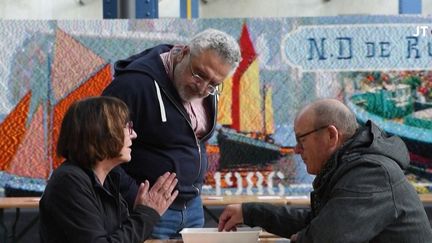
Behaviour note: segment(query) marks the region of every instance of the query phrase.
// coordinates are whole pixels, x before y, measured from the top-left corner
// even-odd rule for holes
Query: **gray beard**
[[[190,102],[194,100],[195,99],[197,98],[189,96],[185,89],[181,87],[176,87],[178,92],[181,99],[186,102]]]
[[[184,86],[183,87],[179,85],[176,83],[174,83],[174,87],[175,86],[178,93],[181,99],[185,102],[191,102],[198,99],[202,98],[206,98],[204,97],[200,97],[196,95],[191,96],[186,90]]]

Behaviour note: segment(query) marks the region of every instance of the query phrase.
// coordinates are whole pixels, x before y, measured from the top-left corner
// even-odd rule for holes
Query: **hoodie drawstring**
[[[157,95],[158,100],[160,108],[162,122],[166,122],[167,121],[165,108],[164,105],[161,95],[159,86],[156,81],[154,81],[156,89]]]

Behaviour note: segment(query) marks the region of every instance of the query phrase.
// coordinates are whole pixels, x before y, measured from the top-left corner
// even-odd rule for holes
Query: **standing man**
[[[135,130],[138,136],[133,145],[131,162],[122,168],[125,172],[121,186],[123,195],[132,208],[137,192],[137,184],[147,180],[153,185],[157,178],[167,172],[173,172],[177,174],[179,195],[162,217],[160,222],[154,229],[152,237],[162,239],[177,238],[181,229],[188,227],[202,227],[204,223],[204,216],[200,194],[207,168],[207,160],[205,143],[212,135],[216,124],[218,95],[223,82],[237,67],[241,57],[239,47],[236,40],[231,36],[223,32],[213,29],[207,29],[193,37],[187,45],[160,45],[146,50],[125,60],[121,60],[115,63],[115,73],[113,82],[104,90],[103,95],[118,97],[128,105]]]
[[[273,233],[289,238],[296,242],[329,242],[333,243],[366,242],[432,242],[432,230],[422,204],[415,190],[406,178],[403,172],[409,165],[409,156],[405,145],[400,138],[387,135],[369,120],[364,127],[358,129],[355,115],[342,103],[333,99],[325,99],[316,101],[302,109],[295,119],[294,126],[297,142],[295,152],[301,156],[306,165],[308,173],[316,175],[313,185],[314,190],[311,194],[311,210],[297,210],[286,206],[280,207],[267,204],[249,203],[229,205],[220,216],[219,230],[232,230],[237,224],[244,223],[250,226],[260,226]]]

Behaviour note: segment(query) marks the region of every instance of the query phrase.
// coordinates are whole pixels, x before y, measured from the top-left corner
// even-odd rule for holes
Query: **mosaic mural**
[[[217,131],[208,144],[209,166],[204,193],[214,195],[251,194],[261,195],[305,195],[310,191],[313,177],[307,174],[301,158],[293,153],[295,138],[293,131],[293,119],[298,109],[312,100],[323,97],[334,97],[343,101],[355,112],[360,124],[372,119],[388,132],[402,137],[410,151],[411,165],[407,175],[421,193],[429,191],[432,172],[432,114],[432,49],[431,18],[394,16],[344,16],[346,17],[226,19],[203,19],[193,20],[169,19],[147,20],[43,21],[22,21],[0,20],[0,146],[0,186],[8,194],[8,190],[41,193],[50,174],[63,161],[54,154],[61,121],[68,106],[76,99],[98,95],[111,82],[113,62],[161,43],[184,43],[196,33],[209,27],[223,30],[238,39],[242,53],[242,61],[234,74],[225,81],[220,101]]]

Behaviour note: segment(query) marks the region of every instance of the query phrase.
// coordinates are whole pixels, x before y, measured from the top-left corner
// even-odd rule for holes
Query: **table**
[[[286,197],[282,196],[254,196],[246,195],[224,196],[204,196],[204,195],[201,197],[203,201],[203,205],[208,206],[225,206],[231,204],[243,203],[250,202],[266,202],[279,205],[285,205],[288,203],[288,199]]]
[[[259,242],[260,243],[287,243],[291,242],[287,239],[281,238],[267,238],[261,239],[260,237]],[[146,240],[148,241],[144,241],[144,243],[183,243],[183,241],[181,240]],[[205,242],[205,240],[203,237],[203,242]]]
[[[246,195],[224,196],[215,196],[203,195],[202,197],[204,206],[225,206],[231,204],[249,202],[266,202],[279,205],[290,205],[309,206],[310,202],[308,198],[304,197],[278,196],[254,196]],[[40,197],[0,197],[0,209],[13,208],[38,208]],[[419,194],[421,201],[425,204],[432,203],[432,194]]]
[[[259,242],[262,243],[275,243],[279,242],[280,243],[284,243],[289,242],[289,240],[285,238],[282,238],[273,234],[263,231],[261,231],[259,237]],[[182,243],[184,242],[180,239],[173,239],[171,240],[148,240],[143,243]],[[204,242],[205,242],[204,238],[203,241]]]
[[[423,204],[432,204],[432,194],[428,193],[429,194],[419,194],[419,196]]]
[[[281,205],[288,205],[302,207],[309,207],[310,203],[309,199],[304,197],[276,196],[252,196],[246,195],[224,196],[214,196],[204,195],[202,196],[204,208],[206,212],[210,212],[207,207],[214,206],[225,206],[231,204],[250,202],[266,202]],[[16,237],[16,225],[19,219],[21,208],[38,208],[40,197],[0,197],[0,242],[6,242],[8,234],[3,218],[4,214],[4,209],[12,208],[16,208],[15,220],[12,229],[12,239],[14,242],[21,238],[26,232],[29,229],[38,221],[38,217],[36,217],[30,221],[28,225]],[[424,205],[432,204],[432,194],[419,194],[420,199]],[[217,223],[218,218],[213,215],[214,219]],[[177,241],[168,241],[169,242],[176,242]],[[157,241],[152,243],[159,243]]]
[[[249,202],[265,202],[274,204],[279,205],[302,206],[307,207],[310,205],[310,200],[308,197],[300,196],[260,196],[238,195],[233,196],[202,196],[203,204],[205,206],[225,206],[231,204],[235,204]],[[432,204],[432,193],[430,194],[419,194],[420,199],[424,205],[428,204]]]
[[[16,237],[16,226],[19,219],[20,213],[21,208],[39,208],[39,203],[40,197],[0,197],[0,239],[3,239],[2,242],[7,242],[8,236],[8,231],[6,226],[4,223],[4,209],[12,208],[16,209],[15,215],[15,219],[12,228],[12,233],[11,237],[13,242],[17,242],[38,220],[38,215],[28,223],[20,233]]]
[[[249,202],[266,202],[279,205],[287,205],[287,199],[282,196],[256,196],[246,195],[224,196],[216,196],[204,195],[201,196],[203,203],[203,208],[206,213],[212,218],[212,220],[218,223],[218,218],[208,207],[215,206],[225,206],[231,204],[235,204]]]
[[[246,195],[224,196],[218,196],[202,195],[203,204],[203,208],[206,213],[218,224],[218,217],[212,213],[208,207],[213,206],[226,206],[230,204],[235,204],[249,202],[263,202],[270,203],[278,205],[287,205],[297,207],[310,207],[310,198],[303,196],[254,196]],[[420,199],[424,205],[432,205],[432,193],[429,194],[419,194]]]

